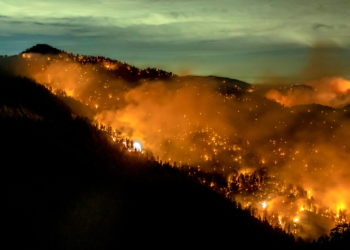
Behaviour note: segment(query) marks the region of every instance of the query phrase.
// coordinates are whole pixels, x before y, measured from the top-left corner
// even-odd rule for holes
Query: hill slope
[[[1,127],[0,132],[2,148],[3,172],[5,179],[6,192],[5,196],[6,216],[5,227],[8,228],[6,238],[16,248],[23,246],[50,249],[108,249],[123,245],[161,247],[190,245],[195,246],[216,246],[243,245],[249,248],[253,247],[274,245],[286,248],[294,246],[294,241],[287,235],[273,230],[270,226],[262,223],[212,191],[200,185],[185,173],[168,165],[161,165],[136,153],[128,153],[119,146],[110,143],[106,134],[98,130],[85,118],[71,116],[71,111],[62,101],[41,86],[28,79],[1,74]],[[21,109],[31,114],[19,116],[7,111]]]

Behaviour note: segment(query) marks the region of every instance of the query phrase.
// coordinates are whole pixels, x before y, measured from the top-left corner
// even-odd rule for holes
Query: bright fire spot
[[[295,223],[299,222],[299,218],[295,218],[294,221]]]
[[[278,216],[278,219],[279,223],[283,229],[282,219],[281,221],[281,216]]]
[[[31,58],[31,55],[24,53],[22,55],[23,58]]]
[[[136,150],[141,152],[142,150],[141,144],[138,142],[134,142],[134,149],[136,149]]]
[[[337,204],[337,211],[342,210],[344,210],[346,208],[345,205],[346,204]]]
[[[68,97],[69,96],[73,96],[74,94],[74,90],[65,90],[65,91]]]
[[[340,94],[346,94],[350,89],[350,81],[348,81],[342,78],[335,78],[331,79],[331,82],[336,89]]]
[[[267,205],[268,204],[264,201],[263,203],[262,201],[262,208],[265,209],[266,209]]]

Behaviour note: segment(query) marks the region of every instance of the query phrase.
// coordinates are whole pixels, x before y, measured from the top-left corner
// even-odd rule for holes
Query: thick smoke
[[[349,126],[348,111],[343,109],[335,110],[319,106],[307,107],[304,111],[300,111],[281,107],[259,97],[249,94],[239,98],[226,97],[214,91],[212,82],[184,82],[179,83],[163,82],[145,84],[128,92],[125,98],[127,104],[124,108],[117,110],[106,110],[97,115],[97,119],[126,132],[128,136],[140,141],[156,155],[165,161],[180,161],[195,165],[201,165],[206,159],[215,160],[214,166],[226,169],[227,175],[232,168],[244,170],[266,166],[271,174],[278,174],[280,178],[296,185],[302,185],[317,198],[320,206],[332,207],[336,212],[338,204],[349,207],[349,194],[345,190],[349,190],[349,169],[347,157],[350,145],[344,138],[350,137],[347,128]],[[237,146],[246,151],[244,159],[238,165],[234,158],[244,157],[244,153],[237,154],[233,149]],[[248,151],[257,153],[247,156]],[[254,156],[258,159],[253,161]],[[225,146],[228,150],[226,154]]]
[[[124,105],[123,99],[124,93],[130,86],[121,79],[112,74],[110,70],[118,68],[119,65],[103,58],[101,59],[97,58],[95,62],[89,64],[89,57],[79,56],[63,53],[56,55],[44,55],[32,53],[26,53],[18,57],[12,59],[13,63],[11,68],[15,73],[32,78],[38,82],[50,88],[56,93],[57,90],[63,90],[65,95],[73,97],[97,112],[107,108],[111,109],[115,109]],[[123,67],[125,64],[120,63]]]
[[[333,77],[331,78],[323,78],[319,80],[315,80],[308,83],[304,85],[297,85],[285,87],[282,91],[274,89],[271,90],[266,93],[266,97],[273,100],[285,106],[290,107],[297,105],[315,104],[319,104],[336,108],[339,108],[348,105],[350,102],[350,81],[340,77]],[[306,87],[310,85],[310,88]]]
[[[145,147],[150,148],[154,154],[166,161],[170,161],[185,162],[193,164],[198,164],[202,161],[205,154],[212,155],[210,141],[214,138],[209,138],[210,134],[214,137],[234,134],[236,127],[230,126],[228,120],[235,115],[233,114],[237,109],[234,103],[229,105],[225,98],[214,90],[215,85],[211,82],[189,82],[185,81],[180,83],[176,81],[174,82],[158,82],[145,84],[126,93],[125,98],[127,104],[124,108],[117,110],[104,111],[97,116],[97,119],[127,132],[129,136],[142,141]]]
[[[345,79],[339,76],[344,75],[349,68],[345,67],[340,56],[336,56],[339,52],[335,46],[329,45],[316,45],[312,50],[306,65],[300,72],[295,75],[294,82],[290,81],[290,84],[283,87],[280,85],[266,93],[266,97],[275,101],[285,106],[289,107],[297,105],[302,105],[314,103],[337,108],[342,107],[350,103],[350,79]]]

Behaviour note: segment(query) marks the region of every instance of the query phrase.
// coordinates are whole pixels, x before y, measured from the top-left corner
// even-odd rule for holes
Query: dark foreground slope
[[[136,153],[128,153],[118,146],[110,143],[105,133],[97,130],[88,119],[74,116],[69,108],[59,99],[41,86],[28,79],[0,74],[0,115],[1,161],[4,195],[5,219],[3,223],[6,233],[3,244],[10,244],[17,249],[21,247],[42,249],[105,249],[136,246],[169,248],[173,246],[212,246],[216,247],[225,246],[234,248],[240,246],[250,249],[255,247],[294,248],[293,238],[262,223],[236,207],[217,194],[196,183],[184,172],[166,165],[161,165]]]

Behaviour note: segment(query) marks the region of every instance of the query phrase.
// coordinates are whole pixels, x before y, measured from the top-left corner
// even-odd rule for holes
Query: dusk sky
[[[38,43],[47,43],[59,49],[74,53],[105,56],[143,68],[148,67],[156,67],[179,74],[218,75],[244,80],[253,83],[261,81],[268,71],[283,77],[292,77],[304,67],[312,48],[322,45],[335,48],[333,52],[337,54],[334,60],[340,60],[345,68],[341,76],[350,79],[350,0],[319,0],[315,1],[283,0],[229,0],[218,0],[214,1],[194,0],[161,1],[157,0],[103,0],[99,1],[91,0],[15,0],[0,0],[0,54],[14,55]]]

